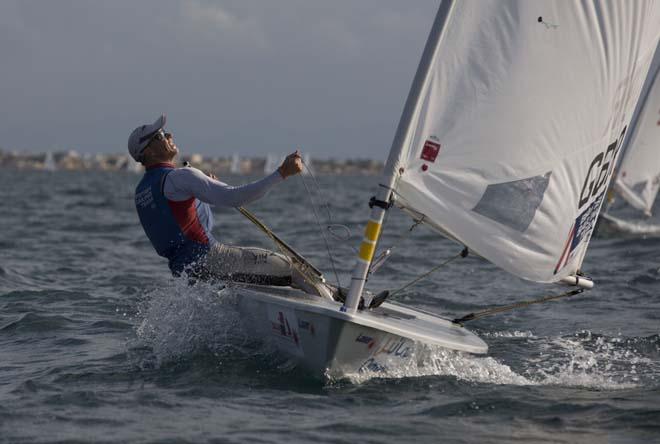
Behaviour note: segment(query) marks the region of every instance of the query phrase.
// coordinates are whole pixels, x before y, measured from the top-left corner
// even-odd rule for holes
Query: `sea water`
[[[236,310],[234,289],[203,285],[191,286],[170,276],[165,261],[154,253],[139,224],[132,200],[138,174],[102,172],[24,172],[0,170],[0,442],[102,442],[334,443],[469,442],[660,442],[660,239],[610,237],[593,239],[583,268],[597,283],[594,290],[565,300],[516,310],[466,324],[490,345],[489,355],[473,356],[417,345],[414,361],[389,368],[386,373],[360,373],[337,380],[312,378],[255,336]],[[331,282],[337,280],[325,245],[329,243],[340,283],[346,285],[369,210],[367,204],[377,185],[377,177],[318,177],[318,189],[312,178],[293,177],[248,207],[278,234],[324,271]],[[564,291],[560,288],[524,282],[473,256],[452,262],[396,297],[399,302],[450,317]],[[409,231],[413,222],[395,209],[389,214],[381,246],[394,247],[392,256],[368,283],[372,290],[397,289],[462,249],[422,226]],[[216,237],[227,243],[272,248],[265,236],[233,209],[216,209]],[[316,221],[347,226],[322,234]],[[226,177],[228,183],[244,183],[249,177]]]

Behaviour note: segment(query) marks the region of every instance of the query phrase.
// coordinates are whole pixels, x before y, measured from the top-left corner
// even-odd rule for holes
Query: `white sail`
[[[240,174],[241,172],[241,164],[239,155],[235,152],[232,156],[230,166],[230,173],[233,174]]]
[[[649,75],[648,90],[642,93],[639,106],[639,113],[632,126],[616,179],[615,188],[624,199],[633,207],[650,215],[653,204],[660,188],[660,45],[656,52]]]
[[[309,153],[304,153],[302,157],[303,164],[303,169],[302,174],[304,175],[308,175],[313,174],[312,159],[311,154]]]
[[[266,158],[264,166],[264,174],[269,174],[279,167],[280,163],[278,163],[279,158],[277,155],[271,154],[269,153]]]
[[[127,156],[127,162],[126,167],[127,171],[135,173],[142,173],[144,172],[144,168],[142,164],[134,160],[131,156]]]
[[[55,162],[53,154],[50,151],[45,154],[44,161],[44,167],[43,165],[44,170],[49,171],[53,171],[57,170],[57,166]]]
[[[397,175],[393,189],[398,205],[500,267],[523,278],[541,282],[554,282],[577,272],[583,259],[623,137],[630,120],[658,40],[660,29],[660,2],[646,1],[571,2],[559,1],[463,0],[441,10],[435,23],[443,22],[428,61],[426,51],[416,79],[422,82],[411,109],[407,104],[385,171]],[[364,259],[372,254],[366,246]]]

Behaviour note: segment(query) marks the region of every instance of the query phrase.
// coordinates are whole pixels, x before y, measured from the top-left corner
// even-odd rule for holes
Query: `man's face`
[[[155,137],[149,144],[145,150],[145,152],[148,150],[150,154],[160,157],[169,158],[173,159],[178,153],[178,149],[173,139],[173,135],[170,133],[161,133],[162,135]]]

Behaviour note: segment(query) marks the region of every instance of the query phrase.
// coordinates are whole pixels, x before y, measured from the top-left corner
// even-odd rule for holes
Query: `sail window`
[[[649,180],[646,180],[635,183],[632,187],[632,191],[637,194],[639,195],[643,194],[648,185]]]
[[[544,175],[508,182],[488,185],[478,204],[474,207],[473,211],[520,232],[526,231],[533,219],[549,183],[551,171]]]

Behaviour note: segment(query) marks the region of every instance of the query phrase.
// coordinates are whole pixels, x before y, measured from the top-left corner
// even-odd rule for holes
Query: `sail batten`
[[[593,2],[464,0],[447,8],[439,37],[432,54],[427,54],[428,69],[424,73],[413,103],[408,103],[386,166],[399,206],[414,214],[424,214],[424,222],[469,247],[488,260],[519,277],[540,282],[555,282],[576,274],[581,265],[620,149],[660,34],[660,5],[656,2]]]

